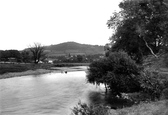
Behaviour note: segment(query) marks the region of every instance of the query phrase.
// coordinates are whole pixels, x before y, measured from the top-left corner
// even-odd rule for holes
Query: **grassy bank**
[[[22,72],[30,70],[43,69],[51,69],[49,68],[53,65],[49,64],[25,64],[21,63],[15,64],[10,63],[8,64],[0,64],[0,74],[3,74],[11,72]]]
[[[52,70],[42,69],[38,69],[34,70],[29,70],[21,72],[13,72],[7,73],[0,75],[0,79],[4,79],[8,78],[17,77],[31,75],[36,75],[48,73],[52,72]]]
[[[50,64],[21,64],[23,63],[14,64],[8,63],[10,64],[0,64],[0,79],[9,78],[17,76],[33,75],[37,74],[41,74],[51,72],[50,68],[53,66]]]
[[[16,64],[16,63],[14,64],[10,63],[6,63],[4,64],[0,64],[0,79],[9,78],[17,76],[34,75],[42,74],[51,72],[57,70],[62,71],[66,70],[67,71],[72,71],[77,70],[75,69],[81,70],[81,68],[68,68],[66,67],[81,66],[87,66],[90,64],[88,63],[66,63],[50,64],[26,64],[20,63]],[[62,67],[60,68],[54,68],[56,67]],[[82,70],[86,70],[84,69],[82,68]],[[65,68],[62,68],[63,67]]]
[[[87,66],[90,64],[88,63],[65,63],[49,64],[29,64],[31,63],[27,64],[19,63],[18,64],[6,63],[4,64],[0,64],[0,75],[11,72],[22,72],[30,70],[43,69],[47,69],[47,70],[51,68],[52,67],[65,67],[80,66]]]
[[[110,112],[111,114],[109,115],[168,115],[168,100],[162,100],[162,101],[147,103],[141,103],[137,105],[127,108],[125,108],[117,110],[111,110]]]
[[[148,103],[144,103],[144,102],[137,105],[134,105],[130,107],[126,107],[122,109],[116,109],[118,110],[112,109],[109,108],[111,107],[100,105],[88,105],[84,103],[79,102],[77,106],[72,109],[72,111],[71,115],[168,115],[168,100],[163,100],[161,101],[154,102]]]

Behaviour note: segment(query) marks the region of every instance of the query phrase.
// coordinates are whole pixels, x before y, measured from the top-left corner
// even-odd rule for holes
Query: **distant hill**
[[[104,54],[104,46],[92,45],[82,44],[74,42],[67,42],[63,43],[55,45],[46,46],[45,48],[47,53],[48,53],[49,57],[53,57],[63,55],[80,55],[78,54],[83,55],[87,55],[100,54]]]

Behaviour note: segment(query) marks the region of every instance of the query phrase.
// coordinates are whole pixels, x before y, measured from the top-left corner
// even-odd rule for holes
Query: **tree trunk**
[[[107,88],[107,84],[105,82],[105,94],[107,94],[108,89]]]

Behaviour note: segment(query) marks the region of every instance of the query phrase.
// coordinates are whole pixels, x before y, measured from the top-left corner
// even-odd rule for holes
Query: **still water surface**
[[[71,109],[81,100],[83,102],[90,102],[91,100],[90,96],[94,93],[100,92],[102,91],[100,88],[90,84],[86,83],[86,75],[85,71],[78,71],[74,72],[68,72],[67,74],[63,73],[51,73],[40,75],[35,76],[33,75],[29,76],[15,77],[16,78],[2,79],[0,81],[0,115],[68,115],[71,113]]]

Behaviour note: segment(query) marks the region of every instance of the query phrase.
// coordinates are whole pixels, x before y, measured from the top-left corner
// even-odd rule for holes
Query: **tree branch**
[[[150,49],[150,47],[146,41],[144,37],[142,37],[142,38],[145,43],[146,47],[150,50],[151,54],[155,56],[157,59],[158,57],[153,51],[151,47]]]

